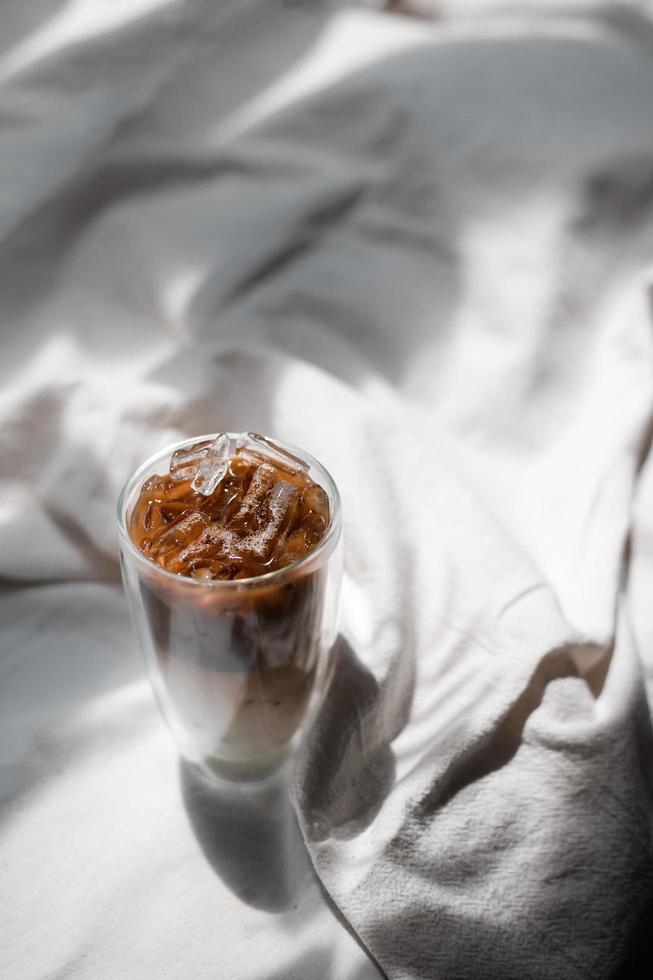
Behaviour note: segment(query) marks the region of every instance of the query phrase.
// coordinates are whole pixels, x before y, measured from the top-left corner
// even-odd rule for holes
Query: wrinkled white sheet
[[[442,20],[419,20],[317,4],[185,2],[13,2],[0,11],[0,311],[2,330],[0,425],[0,699],[1,968],[7,977],[209,977],[250,980],[409,978],[608,978],[624,959],[651,888],[649,687],[653,681],[653,476],[648,460],[653,372],[648,270],[653,246],[653,29],[641,6],[591,13],[590,5],[469,15],[465,4],[442,4]],[[329,465],[343,493],[346,545],[342,625],[334,685],[296,774],[293,799],[306,847],[288,801],[275,790],[243,802],[210,799],[184,769],[156,713],[127,621],[116,564],[114,505],[121,484],[141,459],[179,436],[219,429],[266,431],[304,446]]]

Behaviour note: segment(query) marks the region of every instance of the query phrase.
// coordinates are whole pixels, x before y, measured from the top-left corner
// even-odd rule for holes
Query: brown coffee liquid
[[[129,520],[130,536],[142,553],[167,571],[201,580],[236,580],[258,576],[288,566],[310,553],[322,539],[330,523],[329,501],[326,492],[304,472],[285,468],[274,461],[246,450],[231,456],[226,474],[209,497],[194,491],[191,478],[174,480],[170,474],[151,476],[143,485]]]

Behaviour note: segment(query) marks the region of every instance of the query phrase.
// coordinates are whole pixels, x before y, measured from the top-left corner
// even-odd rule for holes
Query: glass
[[[329,654],[337,635],[337,616],[342,570],[342,540],[340,499],[336,485],[324,467],[307,453],[279,440],[274,441],[303,460],[308,467],[308,474],[329,496],[331,523],[316,549],[294,564],[261,576],[238,580],[202,580],[173,574],[143,555],[133,542],[128,529],[130,514],[144,481],[155,473],[166,474],[172,452],[213,436],[195,436],[167,448],[146,461],[125,484],[118,503],[118,526],[122,576],[133,625],[145,658],[154,692],[183,757],[213,777],[239,781],[262,779],[279,769],[295,750],[319,703],[328,676]]]

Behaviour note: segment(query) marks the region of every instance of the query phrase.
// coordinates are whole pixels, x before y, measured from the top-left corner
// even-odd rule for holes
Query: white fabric
[[[440,5],[440,21],[280,2],[11,3],[1,11],[0,302],[2,321],[0,428],[0,600],[1,947],[7,977],[213,977],[249,980],[408,978],[608,978],[624,960],[653,881],[649,822],[653,659],[650,436],[653,357],[647,274],[653,246],[653,32],[645,7],[503,9]],[[176,762],[174,748],[157,715],[128,624],[116,564],[114,508],[120,485],[142,458],[179,437],[217,429],[266,431],[305,447],[330,467],[343,495],[346,547],[342,621],[334,683],[297,769],[292,795],[305,845],[287,800],[275,791],[215,804]]]

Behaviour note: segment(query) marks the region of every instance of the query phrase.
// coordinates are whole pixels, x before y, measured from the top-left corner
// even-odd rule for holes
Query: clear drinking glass
[[[342,533],[340,497],[332,477],[318,461],[298,448],[279,441],[274,441],[306,462],[309,476],[325,490],[330,502],[331,524],[315,549],[296,563],[260,576],[238,580],[200,580],[171,573],[150,560],[134,544],[128,530],[130,514],[144,481],[154,474],[166,474],[172,451],[216,436],[207,435],[184,440],[152,456],[128,480],[118,501],[118,523],[122,576],[134,628],[145,657],[155,695],[183,756],[211,776],[241,781],[262,779],[278,769],[295,749],[313,715],[326,683],[330,651],[337,635],[337,616],[342,570]]]

